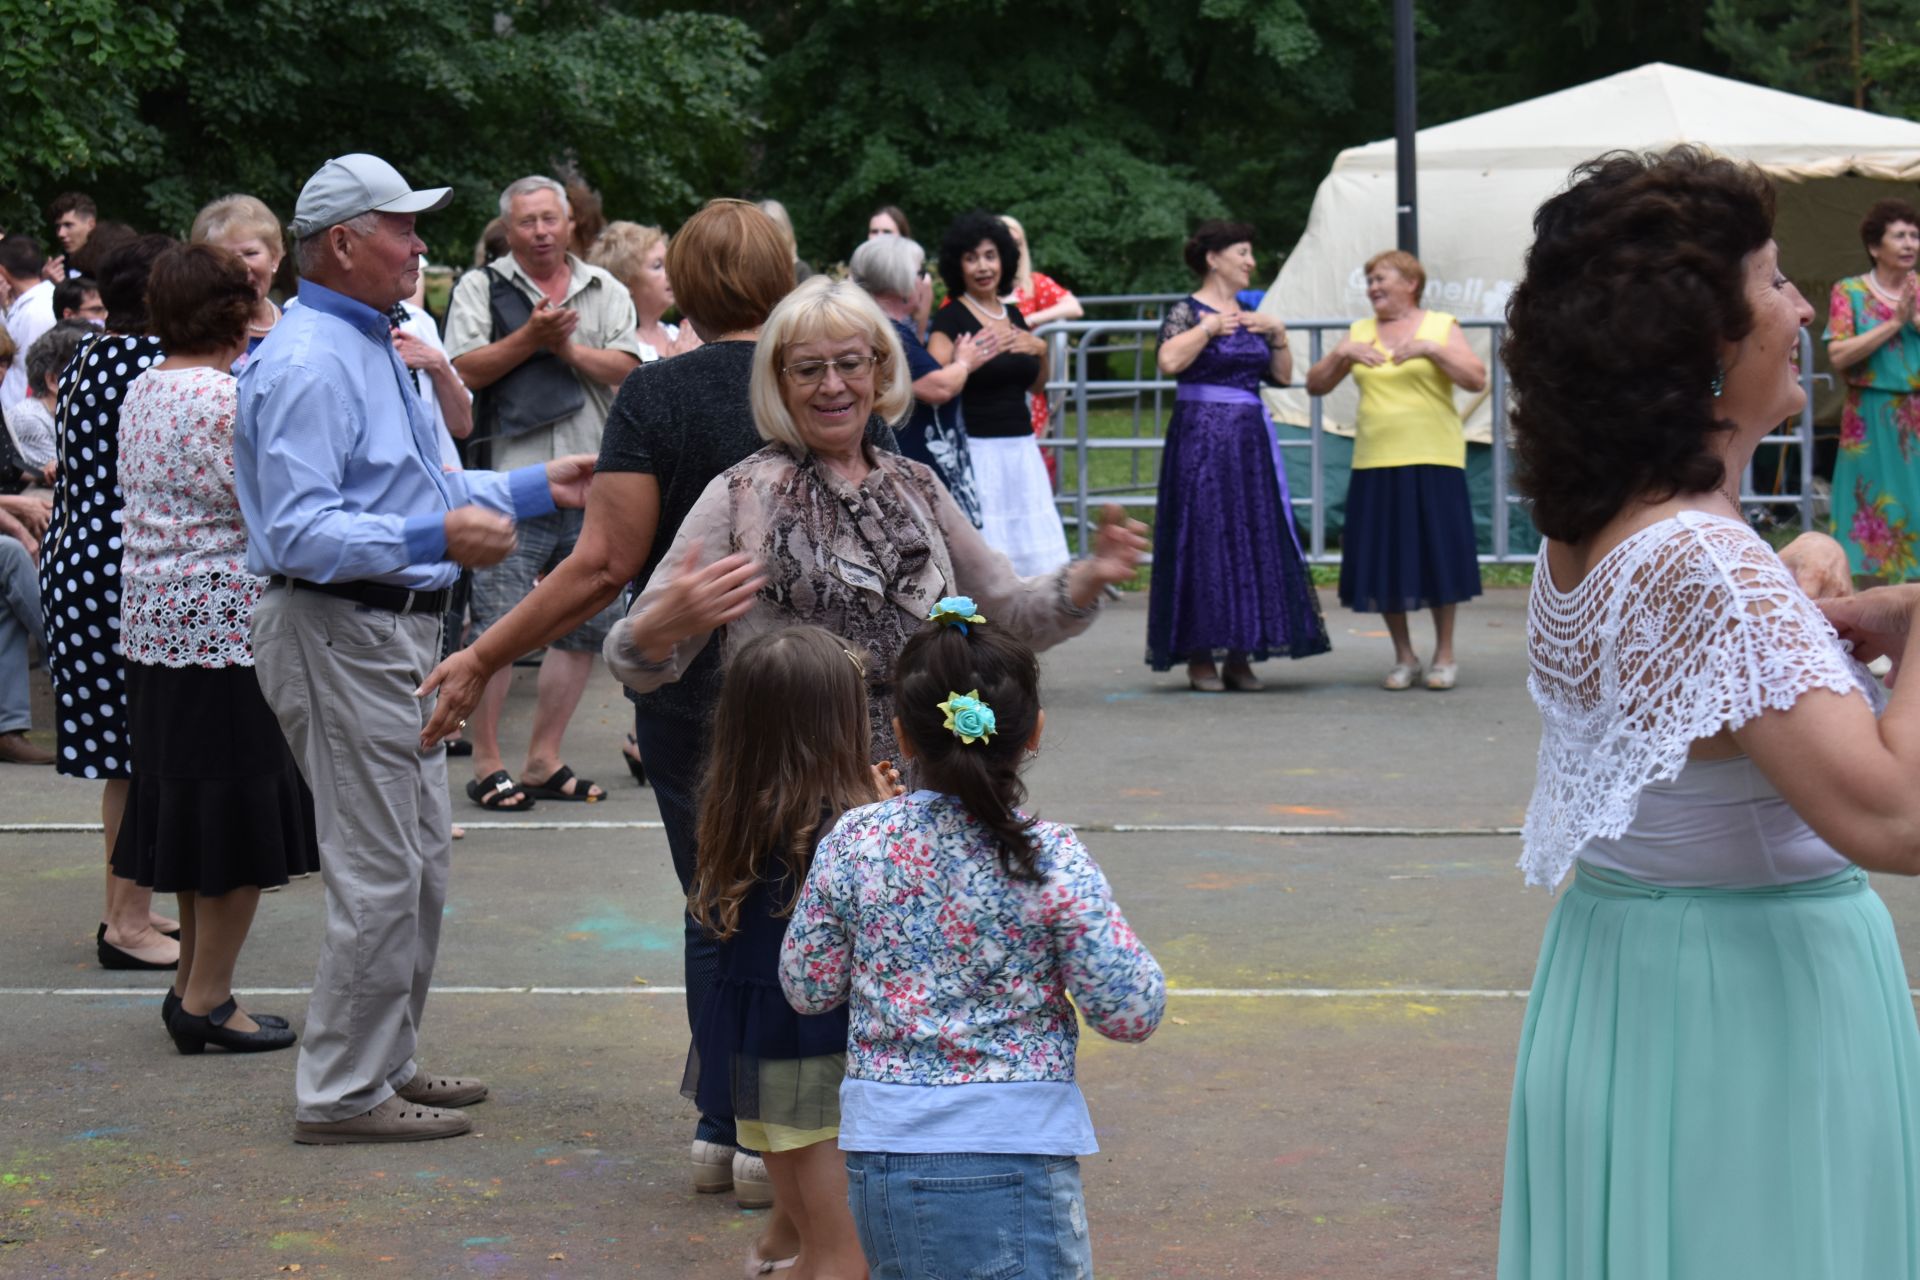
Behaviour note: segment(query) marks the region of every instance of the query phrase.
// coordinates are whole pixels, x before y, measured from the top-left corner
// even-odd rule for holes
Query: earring
[[[1717,365],[1715,374],[1710,385],[1711,393],[1714,398],[1720,398],[1723,394],[1726,374],[1724,366]]]

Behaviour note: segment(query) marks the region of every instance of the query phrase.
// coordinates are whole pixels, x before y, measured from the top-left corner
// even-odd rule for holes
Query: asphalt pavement
[[[1448,693],[1379,690],[1391,654],[1378,622],[1326,602],[1333,654],[1264,666],[1265,693],[1203,695],[1143,665],[1145,599],[1130,596],[1044,663],[1049,732],[1029,777],[1034,810],[1081,826],[1127,914],[1174,984],[1166,1022],[1144,1046],[1082,1038],[1081,1077],[1103,1150],[1083,1164],[1100,1277],[1489,1277],[1493,1268],[1511,1063],[1549,896],[1524,887],[1514,866],[1539,729],[1523,686],[1524,594],[1496,589],[1460,612],[1460,687]],[[601,805],[544,804],[522,819],[482,814],[457,793],[454,870],[422,1061],[437,1072],[482,1076],[494,1087],[469,1138],[403,1146],[309,1148],[290,1142],[294,1054],[178,1056],[159,1024],[162,976],[104,972],[93,961],[103,854],[97,824],[99,786],[0,765],[0,955],[0,1277],[735,1277],[762,1216],[690,1190],[686,1154],[693,1113],[676,1092],[685,1056],[678,893],[651,794],[627,778],[618,750],[628,708],[608,676],[592,685],[566,741],[569,762],[612,792]],[[303,1020],[322,924],[318,879],[266,897],[239,971],[250,1006]],[[1920,895],[1880,880],[1903,937],[1920,937]],[[506,740],[523,745],[533,680],[524,672],[510,703]]]

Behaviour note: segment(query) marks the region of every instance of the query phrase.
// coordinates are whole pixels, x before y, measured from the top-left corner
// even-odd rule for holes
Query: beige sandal
[[[1420,675],[1420,669],[1416,664],[1397,663],[1391,669],[1382,682],[1382,688],[1391,691],[1404,691],[1410,689],[1415,681]]]

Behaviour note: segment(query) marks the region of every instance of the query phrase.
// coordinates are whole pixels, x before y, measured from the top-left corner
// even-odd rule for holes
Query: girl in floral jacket
[[[1164,975],[1122,917],[1099,868],[1070,829],[1022,814],[1021,763],[1037,748],[1043,723],[1035,654],[1023,641],[978,617],[970,599],[950,598],[935,606],[932,624],[910,639],[894,665],[897,740],[926,789],[848,813],[820,845],[782,946],[780,977],[789,1002],[806,1014],[852,1004],[838,1145],[846,1152],[851,1205],[874,1280],[934,1274],[1009,1274],[1024,1262],[1026,1277],[1091,1277],[1091,1258],[1077,1157],[1098,1150],[1074,1070],[1078,1013],[1113,1040],[1144,1041],[1165,1009]]]

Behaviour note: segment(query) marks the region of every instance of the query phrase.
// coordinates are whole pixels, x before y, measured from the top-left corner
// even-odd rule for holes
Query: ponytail
[[[1007,631],[967,618],[971,626],[936,620],[909,639],[894,666],[895,705],[902,732],[918,757],[921,782],[955,797],[992,839],[1002,870],[1015,879],[1041,880],[1031,830],[1036,821],[1016,811],[1027,794],[1019,770],[1039,719],[1038,660],[1030,647]]]

